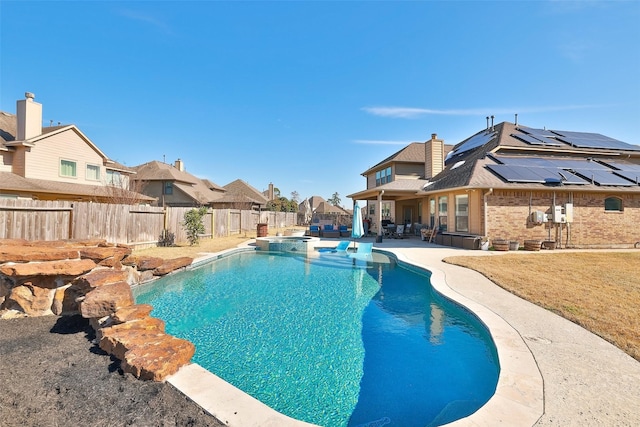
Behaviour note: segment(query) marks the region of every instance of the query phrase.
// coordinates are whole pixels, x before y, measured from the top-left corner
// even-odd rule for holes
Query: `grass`
[[[544,308],[548,309],[596,334],[615,345],[640,362],[640,276],[637,269],[640,264],[640,252],[604,252],[579,252],[539,254],[508,254],[492,257],[462,256],[446,258],[445,262],[476,270],[506,290]]]
[[[640,252],[571,252],[563,253],[555,251],[551,253],[521,254],[507,254],[499,256],[462,256],[446,258],[445,262],[476,270],[503,288],[531,302],[554,312],[598,335],[615,345],[640,362],[640,275],[637,270],[640,265]],[[229,237],[201,240],[197,246],[184,245],[136,250],[136,254],[166,258],[175,258],[183,256],[197,257],[201,252],[216,252],[234,247],[257,236],[255,231]],[[270,235],[283,230],[269,229]]]

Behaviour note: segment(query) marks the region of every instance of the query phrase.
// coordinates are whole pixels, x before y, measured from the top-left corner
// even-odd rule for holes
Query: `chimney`
[[[270,200],[274,200],[275,196],[274,191],[274,187],[273,183],[269,183],[268,190],[268,194],[267,198]]]
[[[491,115],[491,131],[494,131],[494,117],[495,116]]]
[[[425,170],[424,175],[425,179],[429,179],[441,172],[444,168],[444,144],[443,140],[437,138],[437,134],[433,133],[430,140],[425,142]]]
[[[175,168],[179,170],[180,171],[184,171],[184,164],[182,160],[181,159],[177,159],[174,164]]]
[[[26,91],[24,100],[18,100],[16,105],[17,119],[17,131],[16,140],[21,141],[29,139],[39,135],[42,133],[42,104],[38,103],[34,101],[35,95]]]

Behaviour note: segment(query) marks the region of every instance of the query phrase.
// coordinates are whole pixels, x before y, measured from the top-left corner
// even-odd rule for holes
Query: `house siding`
[[[103,164],[103,158],[83,139],[71,129],[37,142],[25,156],[25,177],[39,179],[62,182],[70,182],[88,185],[104,185],[105,179],[105,168]],[[72,178],[60,176],[59,171],[61,159],[76,161],[76,177]],[[100,169],[100,181],[86,179],[86,170],[87,164],[98,165]]]
[[[528,221],[530,211],[540,210],[550,215],[554,200],[554,192],[544,192],[512,191],[502,190],[488,196],[487,222],[488,234],[492,239],[525,240],[545,240],[549,239],[561,242],[563,247],[570,246],[583,248],[614,247],[628,247],[640,240],[640,229],[637,225],[640,221],[640,194],[577,193],[555,193],[555,203],[562,206],[573,200],[573,223],[560,225],[547,222],[537,226]],[[604,199],[611,196],[622,198],[623,212],[605,212]]]

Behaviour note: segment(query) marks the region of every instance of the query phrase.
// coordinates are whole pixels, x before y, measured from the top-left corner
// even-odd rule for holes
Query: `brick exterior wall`
[[[524,239],[547,240],[551,235],[551,239],[561,243],[563,247],[590,248],[624,248],[633,247],[634,243],[640,241],[640,194],[577,193],[555,192],[555,204],[563,206],[573,198],[573,222],[569,224],[561,224],[545,223],[541,225],[532,224],[529,220],[529,213],[538,210],[551,216],[554,198],[554,191],[528,191],[496,190],[487,198],[487,235],[492,239],[518,240],[522,246]],[[623,212],[604,211],[604,199],[613,196],[622,199]]]

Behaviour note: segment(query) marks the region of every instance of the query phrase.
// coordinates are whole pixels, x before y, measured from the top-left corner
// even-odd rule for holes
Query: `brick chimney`
[[[437,134],[433,133],[430,140],[425,141],[425,179],[429,179],[441,172],[444,168],[444,160],[445,156],[444,151],[444,144],[443,140],[437,138]]]
[[[26,91],[24,100],[18,100],[16,108],[17,116],[17,131],[16,140],[21,141],[36,137],[42,133],[42,104],[38,103],[34,101],[35,95]]]

